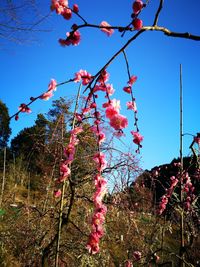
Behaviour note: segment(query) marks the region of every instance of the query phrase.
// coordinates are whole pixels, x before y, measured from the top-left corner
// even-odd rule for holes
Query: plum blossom
[[[135,101],[129,101],[126,103],[127,109],[132,110],[135,112],[137,112],[137,108],[136,103]]]
[[[143,140],[143,137],[139,132],[131,131],[131,133],[133,136],[133,142],[138,145],[140,146],[140,144]]]
[[[110,119],[115,115],[119,114],[120,106],[120,101],[115,99],[111,100],[110,102],[106,103],[103,104],[103,107],[106,107],[106,112],[105,110],[106,116],[106,117]]]
[[[107,82],[109,78],[109,74],[106,70],[105,68],[100,74],[97,80],[97,82],[101,84],[102,85],[103,85]]]
[[[136,0],[133,4],[133,6],[132,6],[134,14],[137,15],[142,9],[144,4],[143,3],[141,0]]]
[[[48,91],[56,91],[56,89],[57,83],[55,79],[51,79],[51,80],[48,86]]]
[[[97,164],[97,170],[100,172],[106,168],[107,164],[107,162],[105,158],[105,154],[101,153],[103,152],[99,152],[95,154],[93,158],[93,159]]]
[[[129,80],[128,83],[129,86],[132,86],[137,80],[137,76],[133,75],[132,75]]]
[[[125,264],[125,267],[133,267],[133,265],[131,261],[129,260],[127,260]]]
[[[89,253],[94,254],[98,253],[99,249],[99,236],[97,232],[92,232],[89,237],[89,238],[86,248],[88,249]]]
[[[18,109],[20,112],[27,113],[31,113],[31,109],[24,103],[20,104],[20,105]]]
[[[60,197],[62,193],[60,189],[56,190],[54,192],[54,197],[56,198]]]
[[[82,70],[82,68],[79,72],[75,73],[75,74],[74,82],[80,82],[82,79],[82,84],[85,85],[86,85],[91,81],[92,77],[92,75],[85,70]]]
[[[124,92],[126,92],[126,93],[130,94],[132,90],[131,87],[132,86],[127,86],[123,88]]]
[[[73,12],[78,13],[79,12],[79,8],[77,4],[74,4],[73,7]]]
[[[67,38],[65,39],[59,39],[59,42],[61,46],[67,46],[72,45],[76,46],[79,45],[81,38],[80,32],[77,30],[72,32],[67,32]]]
[[[142,20],[138,19],[140,18],[135,18],[132,23],[134,27],[135,30],[139,30],[143,27],[143,23]]]
[[[141,252],[139,251],[134,251],[133,254],[134,259],[137,261],[139,261],[141,258]]]
[[[110,118],[110,125],[116,130],[122,130],[122,129],[127,127],[128,125],[128,121],[126,117],[122,115],[118,114],[115,115]]]
[[[72,13],[71,9],[67,8],[65,8],[61,13],[63,17],[67,20],[71,19],[72,15]]]
[[[111,27],[112,26],[105,21],[103,21],[100,23],[101,31],[105,33],[109,36],[111,36],[114,32],[115,31],[111,28],[107,28],[107,27]]]

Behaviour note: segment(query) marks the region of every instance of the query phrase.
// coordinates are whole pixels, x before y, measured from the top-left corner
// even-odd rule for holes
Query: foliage
[[[8,109],[4,103],[0,100],[0,149],[1,149],[6,146],[9,139],[11,133],[11,129],[9,125],[9,116]]]

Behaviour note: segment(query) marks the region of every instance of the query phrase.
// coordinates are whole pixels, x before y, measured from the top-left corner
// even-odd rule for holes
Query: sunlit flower
[[[115,115],[110,118],[110,125],[116,130],[120,130],[127,127],[128,125],[128,121],[126,117],[122,115],[118,114]]]
[[[111,28],[107,28],[107,27],[111,27],[112,26],[105,21],[102,21],[100,25],[101,29],[101,31],[102,31],[108,35],[109,36],[111,36],[114,32],[115,31]]]
[[[133,136],[133,142],[138,145],[141,145],[139,144],[143,141],[143,137],[139,132],[131,131],[131,133]]]

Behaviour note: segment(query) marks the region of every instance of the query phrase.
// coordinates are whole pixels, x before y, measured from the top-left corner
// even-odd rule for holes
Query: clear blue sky
[[[179,157],[179,67],[182,63],[183,75],[184,133],[196,134],[200,129],[200,115],[199,102],[200,96],[199,83],[200,61],[200,42],[190,40],[167,37],[158,32],[146,32],[132,43],[126,51],[128,56],[131,72],[139,77],[134,87],[135,96],[137,101],[140,133],[144,136],[143,147],[141,151],[141,162],[143,167],[148,169],[154,166],[169,162],[175,157]],[[15,43],[7,42],[0,49],[0,66],[1,80],[0,99],[8,106],[10,115],[16,112],[20,103],[28,103],[30,96],[37,96],[46,90],[50,79],[55,78],[59,83],[73,77],[75,72],[85,68],[90,73],[95,74],[120,47],[131,37],[133,33],[127,33],[122,39],[117,31],[110,38],[97,29],[85,28],[81,31],[82,41],[78,47],[60,47],[57,40],[64,37],[66,32],[70,30],[72,23],[80,24],[80,20],[74,16],[72,20],[67,21],[54,13],[42,24],[38,28],[51,30],[47,32],[33,33],[26,38],[32,38],[36,40],[19,45]],[[200,18],[199,14],[200,6],[200,1],[167,0],[159,19],[159,25],[164,26],[174,31],[187,32],[200,35]],[[75,3],[79,5],[80,13],[89,23],[100,24],[104,19],[112,25],[125,25],[130,21],[131,7],[133,1],[105,1],[83,0],[69,1],[70,6]],[[130,99],[121,91],[127,80],[124,58],[120,55],[108,69],[110,73],[110,80],[116,91],[114,97],[124,103]],[[37,101],[31,107],[32,111],[31,115],[21,114],[18,122],[11,120],[12,137],[16,136],[20,130],[33,124],[38,113],[44,113],[48,111],[52,101]],[[159,1],[150,1],[149,6],[142,12],[141,17],[145,26],[152,25],[156,8]],[[59,88],[52,99],[53,101],[61,96],[66,96],[70,98],[75,95],[76,89],[74,85],[69,84]],[[37,7],[41,14],[47,14],[49,10],[49,1],[38,1]],[[189,154],[189,146],[192,140],[192,136],[184,136],[184,156]],[[125,107],[120,113],[126,114]]]

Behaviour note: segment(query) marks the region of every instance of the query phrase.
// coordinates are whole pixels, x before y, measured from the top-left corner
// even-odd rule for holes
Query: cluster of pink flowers
[[[165,211],[167,203],[168,203],[169,199],[171,196],[178,182],[178,179],[174,176],[173,176],[170,178],[171,182],[170,186],[167,190],[166,188],[166,194],[163,195],[159,204],[158,213],[160,215]]]
[[[75,75],[74,82],[78,82],[82,81],[82,85],[86,85],[89,84],[90,80],[91,82],[92,76],[92,75],[85,70],[80,70],[79,72],[75,73]]]
[[[51,10],[53,11],[55,10],[57,14],[58,14],[62,15],[64,19],[68,20],[71,19],[72,15],[72,11],[76,13],[80,12],[79,11],[79,8],[77,4],[74,4],[72,10],[70,7],[69,9],[68,0],[52,0],[51,5]]]
[[[143,137],[139,132],[131,131],[131,133],[133,136],[133,142],[139,146],[141,147],[141,142],[143,141]]]
[[[81,40],[81,36],[79,31],[77,29],[76,31],[68,32],[66,34],[67,38],[65,39],[61,39],[60,37],[59,41],[60,45],[65,46],[73,45],[75,46],[79,45],[79,44]]]
[[[104,109],[105,107],[105,112],[106,116],[110,121],[110,126],[114,128],[116,131],[121,132],[122,132],[122,130],[128,126],[128,119],[124,116],[119,113],[120,109],[120,100],[112,99],[114,100],[109,100],[108,102],[103,104]]]
[[[105,220],[105,217],[107,210],[106,206],[103,203],[103,199],[105,195],[107,192],[107,184],[106,180],[102,177],[101,172],[105,169],[107,165],[107,160],[106,162],[105,155],[101,152],[99,152],[94,155],[93,159],[95,162],[97,167],[98,173],[94,176],[96,190],[93,197],[93,200],[95,208],[92,218],[92,230],[89,236],[87,245],[87,249],[88,249],[90,253],[94,254],[98,252],[99,250],[99,245],[100,239],[103,235],[104,233],[103,228],[103,224]]]
[[[132,75],[127,83],[127,85],[123,88],[124,92],[125,92],[131,95],[131,101],[129,101],[126,103],[127,109],[132,110],[135,114],[136,117],[137,110],[136,101],[135,103],[135,98],[133,96],[132,88],[133,84],[137,81],[137,76],[133,75]],[[131,133],[133,136],[133,142],[138,145],[138,150],[137,148],[136,152],[139,152],[139,148],[142,147],[141,142],[143,141],[143,137],[139,132],[137,125],[137,119],[135,116],[135,124],[137,129],[135,130],[137,131],[131,131]]]
[[[71,19],[72,15],[72,12],[77,13],[79,12],[79,8],[77,4],[74,4],[72,10],[70,7],[69,9],[68,1],[66,0],[52,0],[51,6],[51,10],[53,11],[55,10],[57,14],[58,14],[62,15],[64,19],[68,20]],[[66,39],[59,39],[59,43],[63,46],[75,45],[75,46],[79,44],[81,39],[81,37],[80,33],[77,29],[77,27],[73,27],[73,31],[69,32],[66,33]]]
[[[191,209],[191,205],[195,198],[194,192],[195,188],[192,183],[188,173],[186,173],[188,172],[184,173],[183,180],[184,185],[183,188],[183,192],[185,193],[185,197],[184,208],[187,212],[188,211]]]
[[[100,27],[101,31],[107,34],[107,36],[111,36],[114,32],[114,30],[112,29],[110,24],[105,21],[103,21],[100,23]]]
[[[93,200],[95,207],[94,213],[92,217],[92,230],[89,236],[87,247],[90,253],[94,254],[98,252],[99,250],[99,242],[104,233],[103,228],[103,224],[105,220],[105,217],[107,210],[106,206],[102,202],[104,197],[107,192],[107,183],[105,179],[99,174],[98,173],[95,177],[95,184],[96,190],[94,195]]]
[[[138,18],[138,16],[144,6],[144,4],[141,0],[137,0],[135,1],[134,1],[132,6],[133,12],[132,17],[133,19],[132,24],[135,30],[140,30],[142,28],[143,24],[142,20]]]
[[[47,100],[53,96],[53,92],[57,90],[56,89],[57,83],[55,79],[51,79],[51,81],[48,86],[48,90],[46,92],[39,96],[40,99]]]
[[[20,112],[29,113],[31,113],[31,109],[24,103],[20,104],[20,105],[18,109]]]
[[[70,133],[70,141],[68,145],[64,148],[64,155],[65,159],[61,162],[60,167],[60,175],[58,179],[56,180],[56,184],[59,184],[63,182],[68,179],[71,173],[70,166],[70,165],[73,161],[75,156],[75,148],[78,143],[79,143],[79,138],[78,140],[77,135],[81,133],[84,130],[80,127],[75,127]],[[61,195],[61,190],[59,189],[54,191],[54,196],[56,197],[60,197]]]
[[[142,255],[140,251],[134,251],[133,254],[134,259],[137,261],[139,261],[140,260]]]

